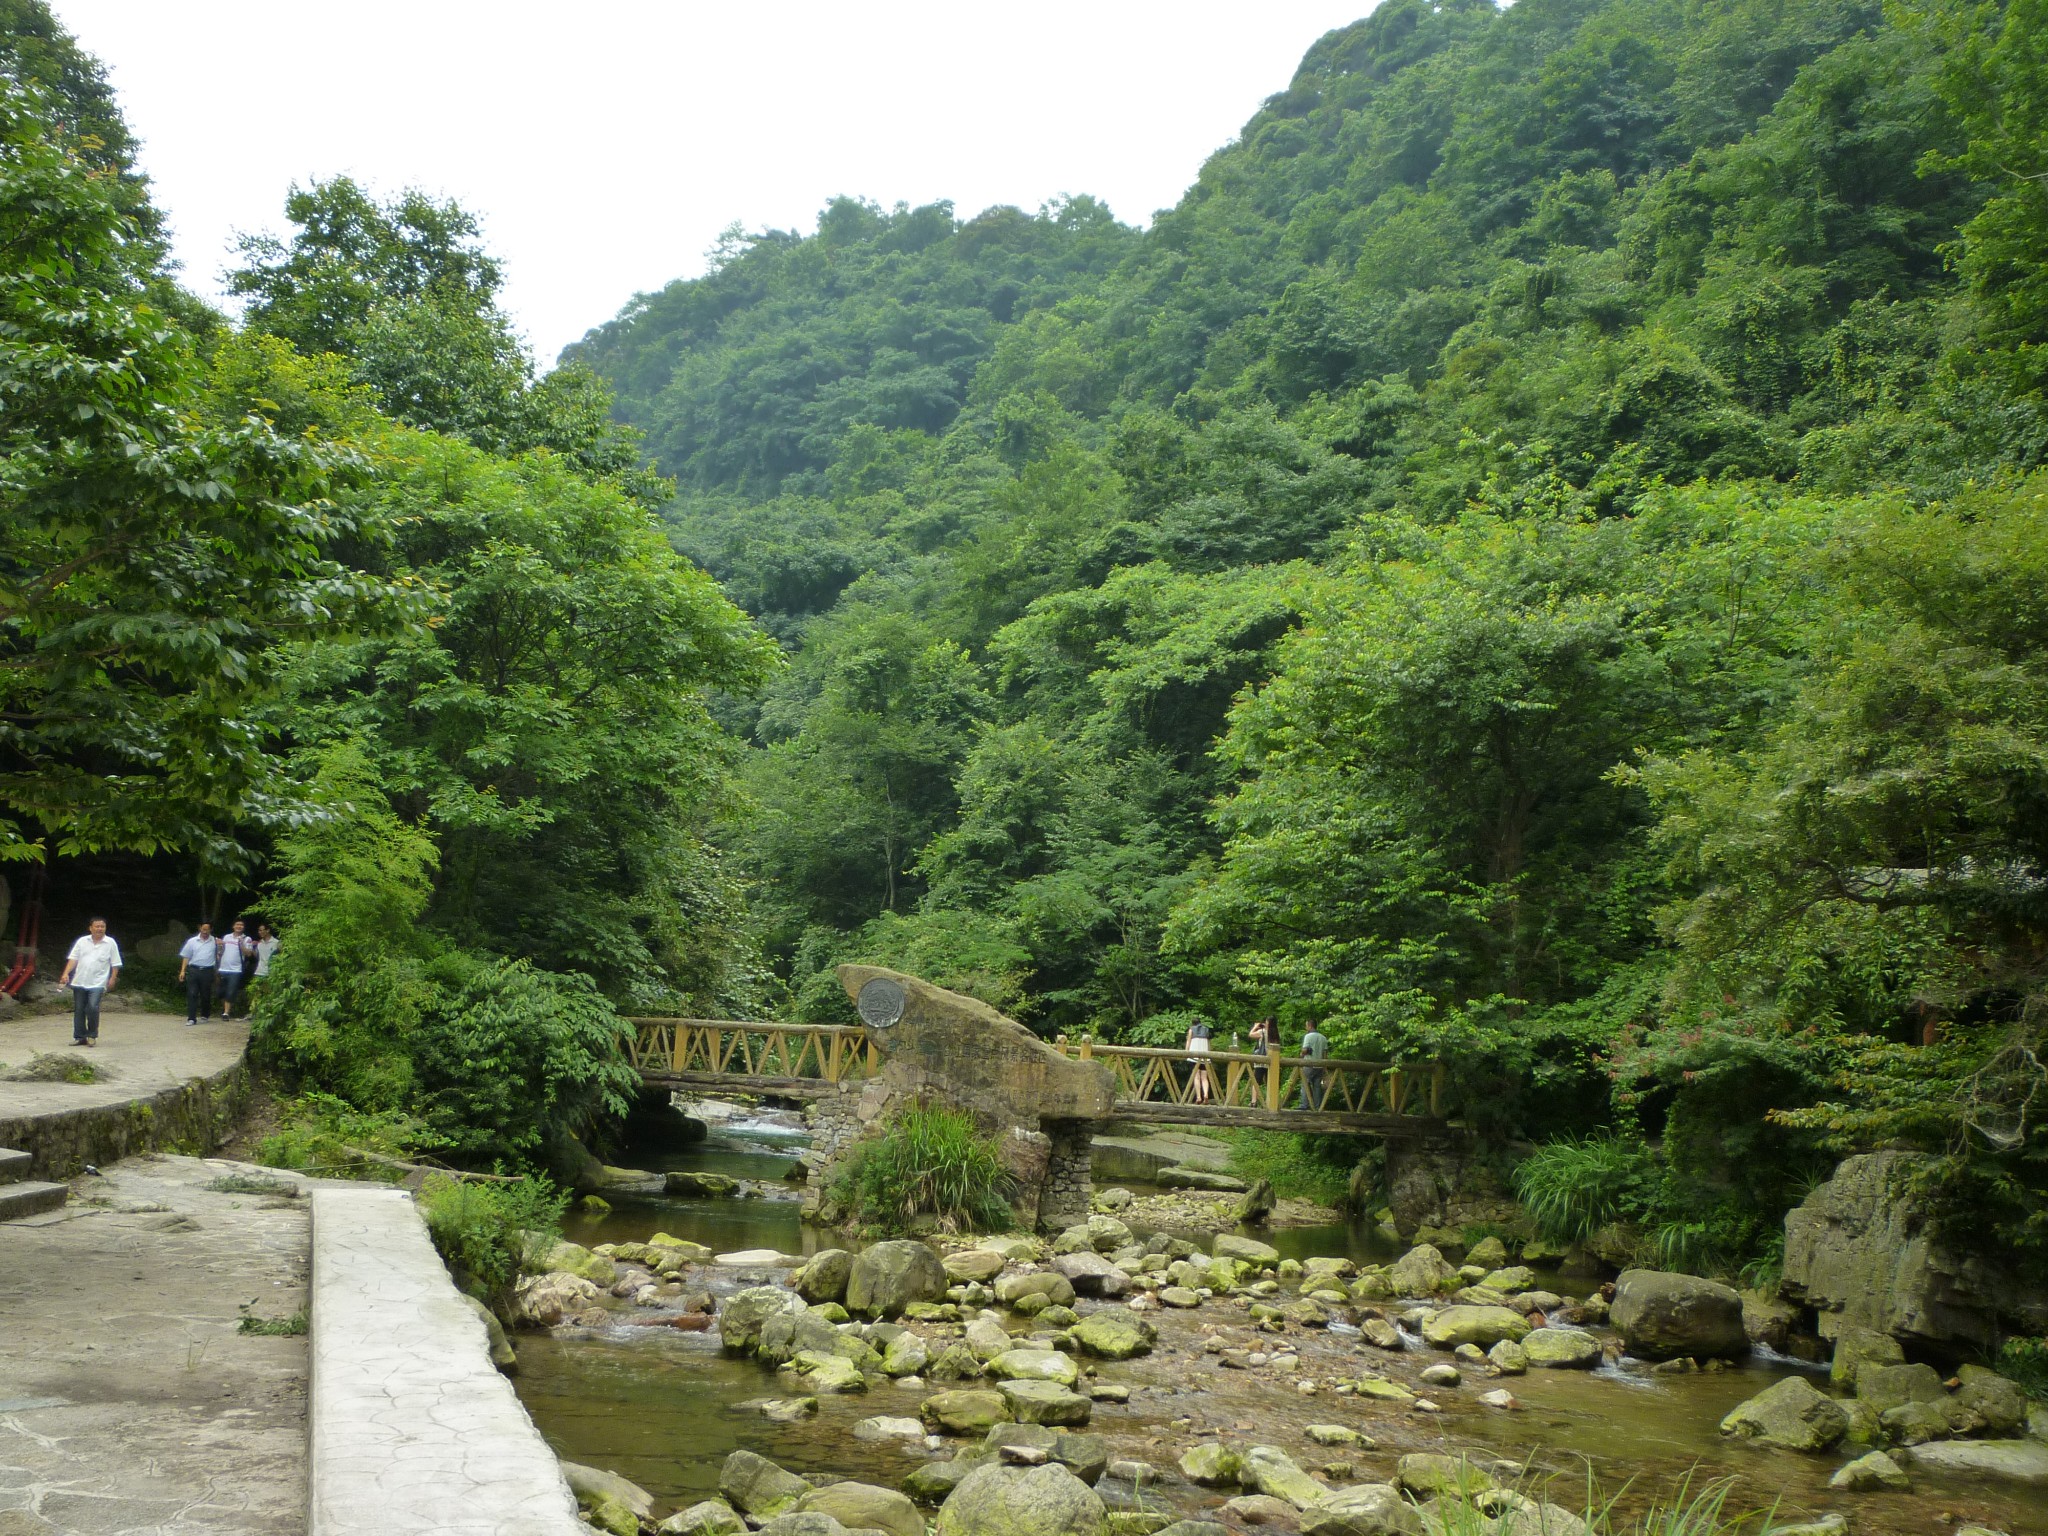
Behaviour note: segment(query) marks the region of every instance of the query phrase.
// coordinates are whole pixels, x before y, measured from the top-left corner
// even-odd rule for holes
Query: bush
[[[2018,1385],[2031,1397],[2048,1403],[2048,1337],[2015,1337],[2004,1341],[1994,1363],[1997,1370]]]
[[[309,1092],[281,1103],[279,1129],[256,1146],[256,1161],[276,1167],[394,1181],[402,1176],[402,1172],[364,1157],[365,1152],[403,1160],[437,1144],[429,1132],[412,1118],[393,1111],[364,1112],[332,1094]]]
[[[1611,1222],[1638,1217],[1648,1208],[1661,1175],[1654,1155],[1646,1145],[1622,1135],[1561,1139],[1542,1146],[1514,1169],[1513,1182],[1517,1197],[1546,1236],[1559,1241],[1582,1241]]]
[[[459,1285],[488,1299],[502,1298],[519,1276],[522,1253],[535,1236],[549,1244],[557,1235],[568,1198],[544,1179],[525,1177],[509,1182],[483,1182],[432,1174],[425,1181],[417,1201],[435,1245]]]
[[[1355,1138],[1240,1129],[1229,1134],[1231,1170],[1247,1180],[1268,1179],[1278,1197],[1309,1199],[1325,1205],[1342,1205],[1348,1196],[1351,1173],[1360,1160],[1362,1147]]]
[[[1013,1223],[1010,1202],[1016,1183],[992,1141],[980,1135],[967,1115],[923,1105],[907,1110],[878,1138],[855,1147],[833,1184],[830,1197],[848,1209],[861,1224],[899,1233],[923,1229],[948,1231],[1005,1230]]]

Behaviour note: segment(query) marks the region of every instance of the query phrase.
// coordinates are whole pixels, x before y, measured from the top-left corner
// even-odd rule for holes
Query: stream
[[[1257,1370],[1223,1370],[1200,1346],[1211,1331],[1260,1347],[1242,1311],[1214,1303],[1195,1310],[1146,1312],[1160,1334],[1152,1355],[1098,1365],[1102,1378],[1132,1387],[1128,1405],[1098,1404],[1089,1431],[1108,1437],[1113,1453],[1161,1468],[1161,1505],[1187,1515],[1214,1510],[1228,1494],[1181,1481],[1173,1464],[1184,1449],[1204,1438],[1279,1445],[1309,1470],[1347,1459],[1357,1467],[1332,1483],[1389,1477],[1396,1456],[1423,1449],[1524,1465],[1523,1487],[1549,1481],[1548,1498],[1583,1508],[1588,1472],[1624,1512],[1667,1498],[1682,1482],[1734,1478],[1730,1509],[1776,1508],[1780,1523],[1838,1510],[1850,1516],[1853,1536],[1934,1536],[1977,1523],[2018,1536],[2048,1536],[2048,1490],[1913,1469],[1913,1492],[1854,1494],[1828,1489],[1827,1480],[1854,1452],[1809,1457],[1737,1442],[1718,1433],[1719,1420],[1738,1403],[1786,1375],[1826,1371],[1762,1352],[1727,1370],[1655,1375],[1631,1361],[1590,1372],[1553,1370],[1437,1388],[1416,1385],[1420,1369],[1451,1357],[1420,1346],[1387,1356],[1337,1329],[1293,1331],[1302,1378],[1327,1385],[1373,1371],[1427,1394],[1442,1411],[1416,1413],[1329,1390],[1303,1395],[1293,1380]],[[776,1425],[740,1404],[786,1394],[769,1366],[722,1352],[717,1334],[625,1326],[519,1335],[517,1389],[539,1428],[561,1457],[619,1472],[656,1496],[658,1514],[715,1495],[722,1459],[744,1447],[799,1473],[823,1473],[894,1486],[922,1459],[949,1457],[967,1442],[856,1441],[852,1426],[871,1415],[914,1416],[931,1387],[879,1386],[866,1393],[823,1395],[815,1417]],[[580,1244],[644,1240],[658,1229],[726,1252],[760,1248],[801,1255],[845,1240],[805,1226],[782,1184],[795,1150],[724,1134],[674,1155],[666,1164],[761,1182],[766,1198],[695,1200],[613,1195],[609,1214],[572,1213],[563,1235]],[[1398,1253],[1371,1227],[1338,1224],[1254,1232],[1288,1257],[1335,1256],[1382,1264]],[[705,1268],[696,1274],[721,1299],[749,1285],[780,1282],[786,1270]],[[1307,1438],[1307,1426],[1332,1422],[1364,1430],[1377,1444],[1366,1452],[1324,1449]],[[1520,1403],[1511,1413],[1481,1405],[1478,1394],[1505,1385]],[[1539,1284],[1570,1296],[1591,1282],[1539,1275]],[[1021,1334],[1031,1323],[1006,1315],[1006,1326]]]

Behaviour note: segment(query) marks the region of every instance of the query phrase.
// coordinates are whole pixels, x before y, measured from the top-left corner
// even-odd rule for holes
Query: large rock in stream
[[[1056,1463],[1037,1467],[1013,1467],[990,1463],[974,1470],[958,1485],[939,1510],[935,1536],[1109,1536],[1108,1513],[1100,1497],[1068,1469]]]
[[[801,1496],[795,1508],[798,1513],[824,1513],[849,1530],[879,1530],[890,1536],[925,1536],[925,1523],[911,1499],[901,1492],[865,1483],[844,1481],[817,1488]]]
[[[1721,1432],[1784,1449],[1807,1452],[1824,1451],[1841,1439],[1849,1427],[1849,1415],[1837,1402],[1816,1390],[1804,1377],[1788,1377],[1735,1407],[1720,1423]]]
[[[769,1318],[783,1314],[802,1314],[808,1310],[802,1298],[777,1286],[755,1286],[738,1291],[728,1300],[719,1315],[720,1338],[728,1349],[751,1351],[758,1347],[763,1327]]]
[[[943,1301],[949,1284],[942,1262],[934,1251],[923,1243],[904,1240],[879,1242],[862,1251],[851,1264],[844,1302],[853,1313],[874,1317],[897,1317],[912,1303]]]
[[[1637,1269],[1624,1271],[1616,1282],[1609,1320],[1622,1335],[1630,1354],[1647,1360],[1731,1358],[1749,1353],[1750,1346],[1739,1293],[1724,1284],[1689,1275]]]
[[[728,1455],[720,1470],[719,1493],[727,1503],[753,1521],[765,1521],[793,1509],[799,1500],[812,1490],[811,1484],[752,1451],[736,1450]]]
[[[1423,1324],[1422,1332],[1426,1341],[1437,1348],[1454,1349],[1460,1345],[1471,1344],[1483,1349],[1503,1340],[1520,1341],[1531,1333],[1530,1324],[1522,1315],[1504,1306],[1458,1305],[1445,1308],[1430,1315]]]

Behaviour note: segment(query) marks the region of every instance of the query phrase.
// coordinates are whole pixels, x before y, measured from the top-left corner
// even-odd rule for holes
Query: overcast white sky
[[[1264,97],[1286,86],[1303,51],[1320,35],[1369,11],[1373,0],[1044,0],[1002,6],[901,0],[865,4],[533,3],[515,0],[52,0],[59,19],[106,65],[172,228],[188,284],[215,297],[234,231],[280,227],[288,184],[346,172],[386,196],[410,184],[456,199],[478,216],[507,273],[505,302],[543,362],[640,292],[703,271],[704,253],[725,226],[808,228],[827,198],[840,193],[915,204],[949,197],[964,216],[1001,202],[1032,209],[1059,193],[1094,193],[1126,221],[1143,222],[1178,198],[1207,155],[1233,136]]]

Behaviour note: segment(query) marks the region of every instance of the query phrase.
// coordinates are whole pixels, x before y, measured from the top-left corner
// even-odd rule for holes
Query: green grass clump
[[[77,1084],[89,1084],[99,1080],[99,1075],[91,1062],[83,1057],[58,1053],[39,1053],[21,1067],[0,1073],[0,1080],[22,1082],[67,1082]]]
[[[1639,1215],[1661,1176],[1653,1153],[1637,1140],[1610,1135],[1563,1139],[1543,1145],[1517,1166],[1512,1178],[1517,1197],[1545,1236],[1559,1241],[1580,1242],[1612,1222]]]
[[[244,1312],[239,1321],[237,1332],[244,1334],[267,1336],[303,1336],[309,1332],[309,1314],[303,1309],[285,1318],[263,1318]]]
[[[878,1138],[855,1147],[832,1187],[830,1195],[862,1225],[898,1233],[922,1230],[959,1231],[1005,1231],[1014,1221],[1009,1203],[1016,1184],[993,1142],[979,1133],[967,1115],[920,1105],[904,1112]]]
[[[568,1197],[543,1178],[524,1177],[506,1182],[471,1181],[435,1174],[425,1179],[417,1200],[435,1246],[460,1286],[495,1298],[509,1291],[519,1274],[522,1253],[536,1235],[545,1246],[557,1235]]]

